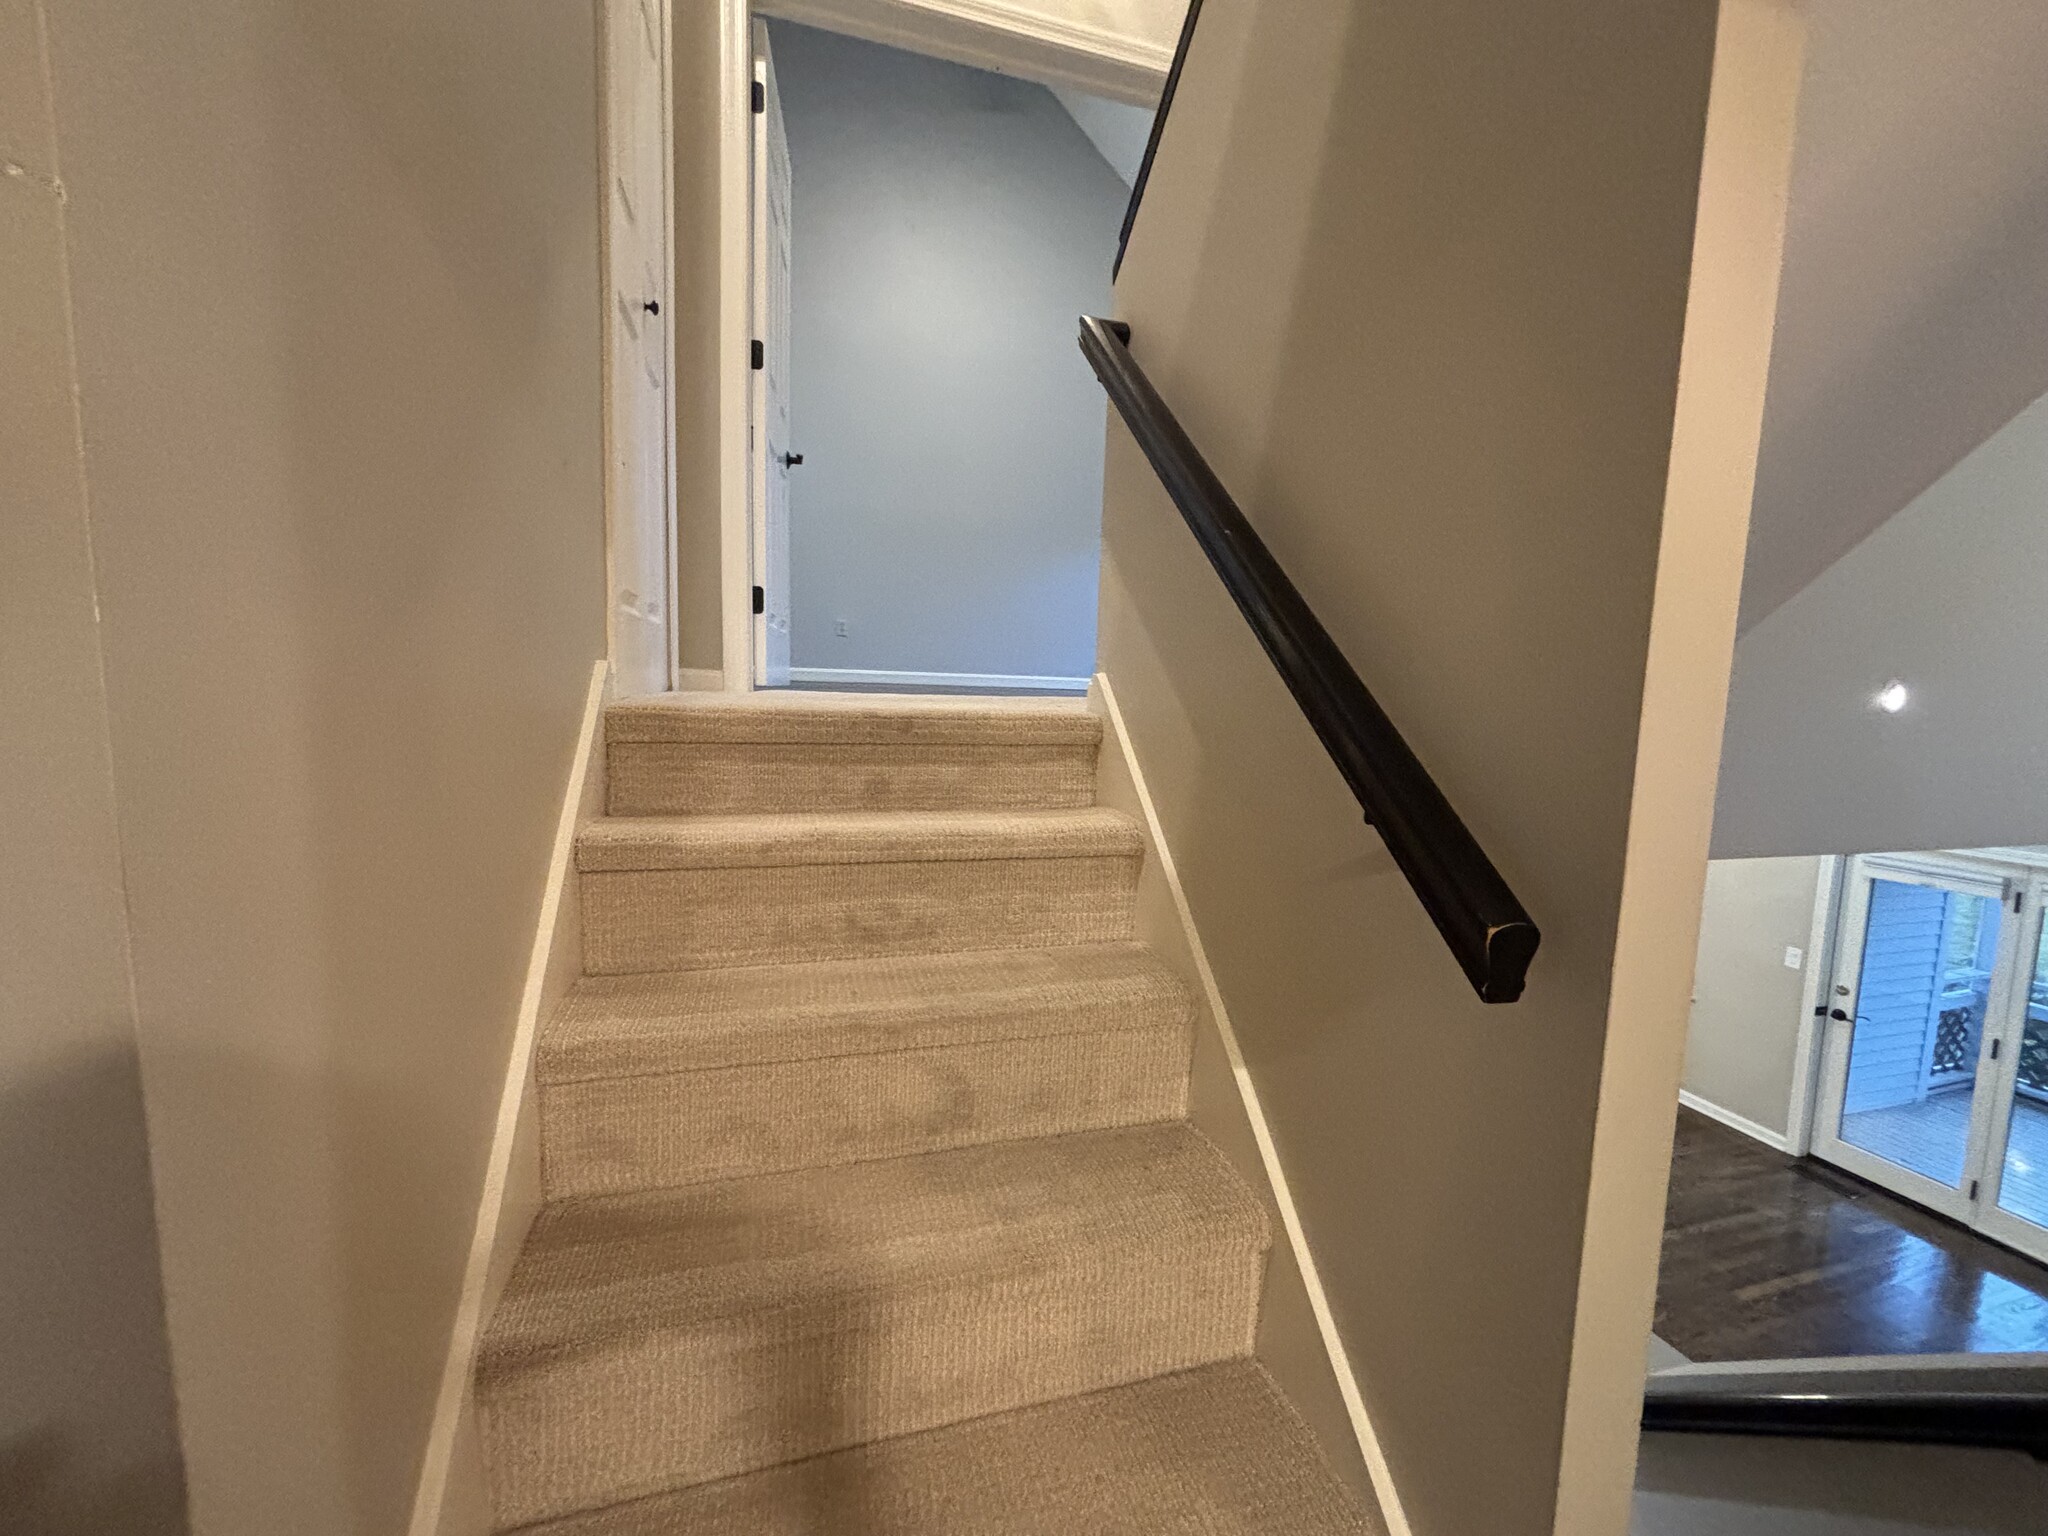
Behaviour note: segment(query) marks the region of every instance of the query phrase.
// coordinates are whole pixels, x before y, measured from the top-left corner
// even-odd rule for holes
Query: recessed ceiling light
[[[1893,679],[1877,692],[1874,699],[1876,706],[1885,712],[1895,714],[1900,712],[1905,708],[1910,696],[1907,686],[1901,680]]]

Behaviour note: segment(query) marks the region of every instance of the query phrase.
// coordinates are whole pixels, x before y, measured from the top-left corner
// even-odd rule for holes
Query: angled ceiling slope
[[[1773,611],[2048,390],[2048,36],[2048,7],[2039,0],[1808,0],[1810,46],[1789,210],[1786,256],[1743,600],[1745,630]]]

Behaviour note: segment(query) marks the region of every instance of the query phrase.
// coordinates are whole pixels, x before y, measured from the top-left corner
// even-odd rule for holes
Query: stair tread
[[[586,823],[577,834],[577,864],[581,872],[862,863],[907,863],[987,859],[1133,857],[1143,850],[1138,824],[1127,814],[1101,806],[1062,810],[786,812],[687,816],[610,817]]]
[[[863,1300],[1087,1261],[1088,1252],[1142,1247],[1180,1254],[1198,1244],[1263,1252],[1269,1240],[1264,1210],[1211,1144],[1184,1123],[1167,1123],[968,1147],[895,1159],[725,1180],[673,1189],[551,1202],[537,1218],[481,1345],[478,1388],[528,1362],[619,1346],[648,1333],[809,1306],[859,1306]]]
[[[753,692],[749,694],[679,693],[622,700],[606,710],[607,742],[960,745],[964,744],[1095,743],[1101,739],[1102,725],[1083,700],[1012,697]]]
[[[580,978],[547,1023],[535,1052],[538,1081],[557,1083],[1105,1031],[1164,1027],[1190,1020],[1193,1000],[1185,986],[1142,943],[1126,942],[1024,950],[976,951]]]
[[[1148,1536],[1170,1531],[1202,1536],[1369,1536],[1384,1529],[1329,1472],[1308,1430],[1256,1363],[1240,1359],[868,1444],[524,1528],[529,1536],[800,1536],[827,1530],[843,1536]]]

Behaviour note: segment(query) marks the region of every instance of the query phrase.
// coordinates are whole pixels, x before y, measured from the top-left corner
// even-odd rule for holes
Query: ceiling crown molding
[[[1161,42],[997,0],[765,0],[754,7],[758,12],[1049,85],[1059,85],[1146,107],[1155,107],[1172,59],[1172,40]]]

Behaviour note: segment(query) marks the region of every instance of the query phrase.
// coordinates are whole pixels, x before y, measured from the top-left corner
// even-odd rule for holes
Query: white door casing
[[[671,300],[667,0],[605,0],[604,17],[605,256],[604,271],[608,650],[621,694],[661,692],[671,687],[674,662],[673,414],[671,395]]]
[[[790,448],[789,329],[790,291],[790,168],[784,124],[766,25],[754,22],[753,274],[753,328],[756,350],[751,395],[751,559],[754,584],[759,591],[754,618],[754,674],[758,686],[788,686],[790,679],[789,476],[794,457]]]

